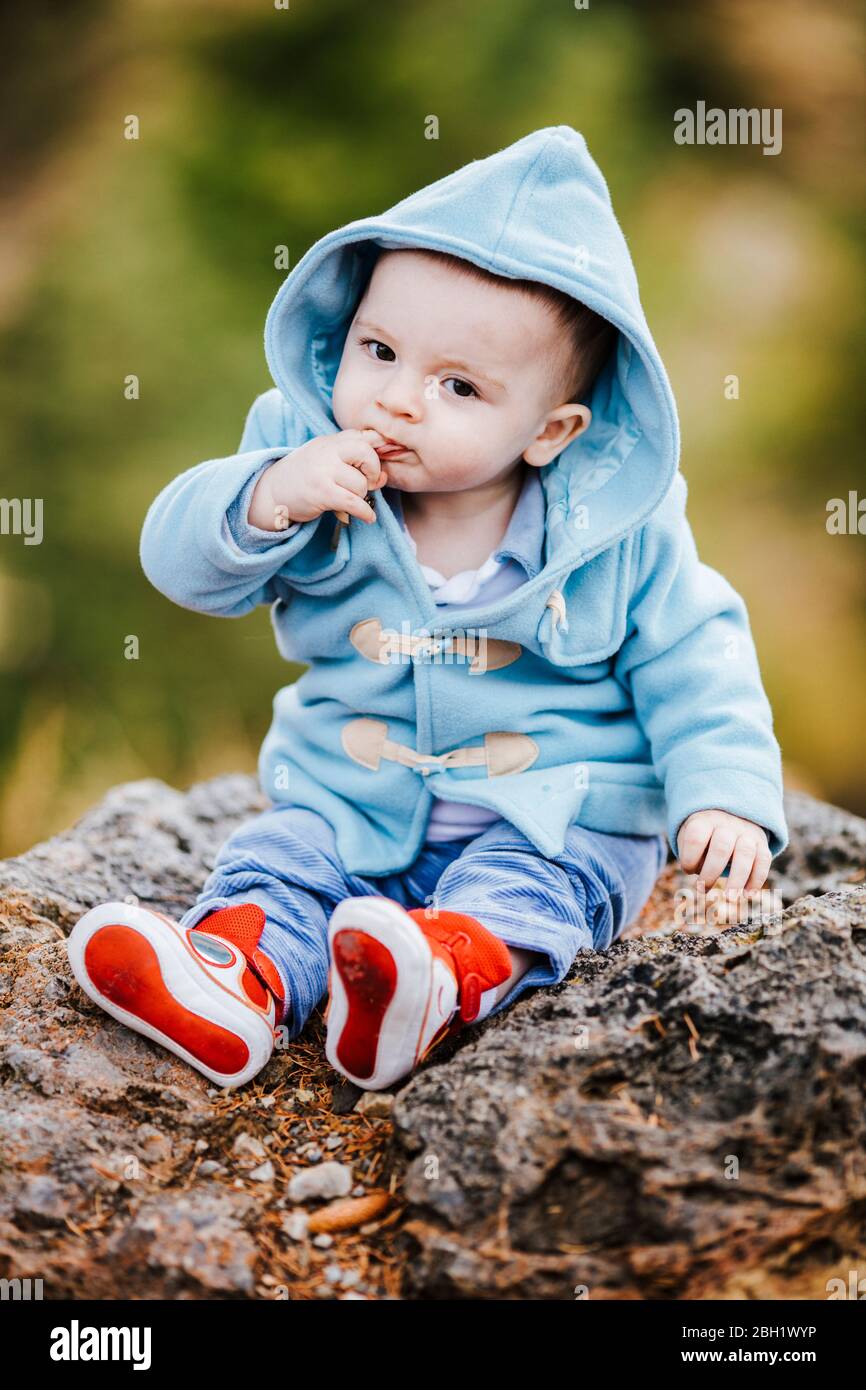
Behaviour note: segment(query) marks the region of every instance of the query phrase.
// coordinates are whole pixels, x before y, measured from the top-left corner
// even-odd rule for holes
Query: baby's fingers
[[[696,818],[690,820],[686,828],[679,836],[677,842],[677,851],[681,866],[686,873],[692,873],[697,872],[706,851],[710,833],[705,828],[707,822]]]
[[[772,856],[768,846],[762,843],[758,848],[751,875],[745,886],[747,891],[757,891],[762,888],[767,879],[772,862]]]
[[[357,435],[348,433],[340,438],[338,449],[338,455],[343,462],[359,470],[367,481],[368,487],[377,487],[382,465],[373,446]]]
[[[751,835],[742,835],[738,837],[728,874],[726,888],[729,895],[737,894],[744,889],[746,882],[750,877],[755,860],[757,846]]]
[[[699,883],[703,883],[706,888],[710,888],[715,884],[728,862],[736,841],[736,837],[730,829],[718,827],[714,830],[703,865],[699,873]]]
[[[346,488],[337,485],[335,490],[337,495],[332,506],[340,520],[347,521],[349,513],[368,523],[376,521],[375,511],[355,493]]]

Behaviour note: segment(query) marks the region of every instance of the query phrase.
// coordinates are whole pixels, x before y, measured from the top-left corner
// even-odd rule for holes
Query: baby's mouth
[[[406,455],[411,454],[413,451],[400,444],[389,442],[384,446],[377,448],[376,452],[379,454],[380,458],[395,458]]]

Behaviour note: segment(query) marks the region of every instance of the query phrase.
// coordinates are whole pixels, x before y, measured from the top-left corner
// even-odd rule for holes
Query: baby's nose
[[[397,415],[403,418],[418,419],[422,413],[423,389],[404,381],[390,381],[380,392],[377,403],[380,407],[391,415]]]

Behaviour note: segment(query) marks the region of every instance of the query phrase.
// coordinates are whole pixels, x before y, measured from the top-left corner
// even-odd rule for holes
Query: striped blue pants
[[[338,903],[347,896],[384,895],[409,909],[424,906],[470,914],[509,945],[538,953],[545,958],[526,972],[490,1013],[506,1008],[528,989],[562,981],[580,949],[604,950],[639,915],[667,858],[667,842],[664,836],[622,836],[570,826],[562,854],[547,859],[510,823],[501,819],[473,838],[424,845],[413,863],[404,871],[371,878],[348,874],[341,865],[332,828],[316,811],[282,804],[245,822],[224,842],[195,904],[179,919],[182,927],[193,927],[208,911],[251,900],[261,906],[267,917],[260,944],[277,966],[285,988],[287,1038],[296,1038],[327,989],[329,918]]]

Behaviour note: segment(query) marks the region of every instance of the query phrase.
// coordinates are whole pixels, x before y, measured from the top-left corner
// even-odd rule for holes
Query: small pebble
[[[307,1229],[308,1217],[304,1211],[295,1211],[282,1217],[281,1228],[285,1234],[295,1241],[301,1241],[307,1238],[308,1233]]]
[[[274,1164],[269,1160],[249,1172],[248,1177],[252,1180],[260,1182],[273,1182],[275,1175]]]
[[[324,1277],[329,1284],[337,1284],[342,1282],[344,1272],[340,1265],[336,1264],[326,1265],[323,1271]]]
[[[330,1248],[333,1244],[333,1237],[329,1234],[325,1233],[321,1233],[314,1236],[312,1243],[317,1247],[323,1249]]]
[[[333,1198],[347,1196],[352,1186],[352,1172],[346,1165],[330,1160],[295,1173],[289,1182],[287,1195],[292,1202],[299,1203],[318,1198]]]
[[[393,1095],[380,1092],[366,1091],[355,1106],[355,1113],[364,1115],[370,1118],[389,1118],[392,1112],[395,1099]]]
[[[341,1147],[343,1140],[337,1135],[328,1136],[325,1147],[330,1151],[334,1150]]]
[[[361,1278],[360,1271],[356,1269],[344,1271],[341,1283],[342,1288],[347,1288],[359,1286]]]
[[[263,1144],[254,1136],[248,1133],[241,1133],[236,1137],[232,1146],[232,1152],[235,1156],[255,1158],[261,1160],[266,1158],[267,1154]]]
[[[224,1165],[214,1160],[209,1159],[202,1162],[197,1170],[199,1175],[204,1176],[209,1176],[226,1171]]]
[[[366,1190],[362,1184],[356,1184],[352,1191],[351,1195],[355,1197],[360,1197],[365,1196]]]
[[[200,1139],[195,1142],[194,1148],[196,1153],[205,1153],[209,1147],[207,1142],[202,1139]]]

